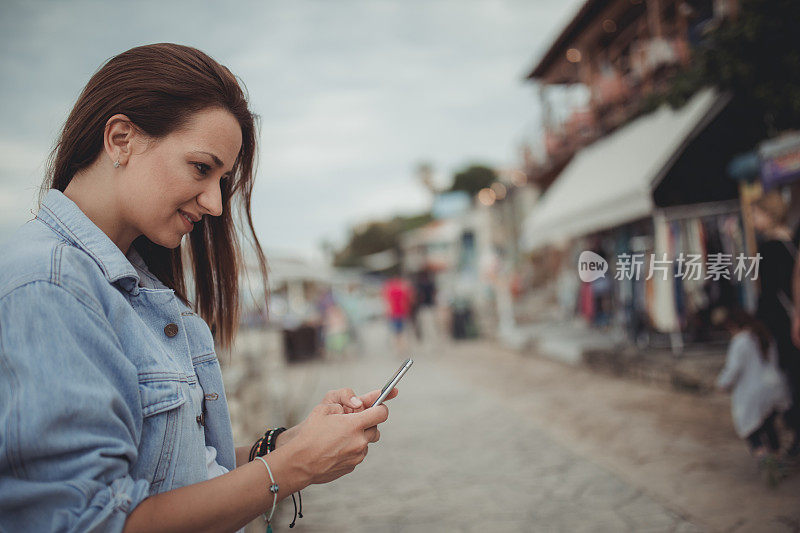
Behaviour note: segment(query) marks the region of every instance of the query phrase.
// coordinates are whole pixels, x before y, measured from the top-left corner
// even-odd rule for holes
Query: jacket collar
[[[98,265],[109,283],[119,282],[119,286],[130,292],[138,286],[139,276],[136,270],[127,257],[99,227],[94,224],[76,204],[57,189],[50,189],[45,196],[38,213],[37,217],[72,244],[86,252]]]

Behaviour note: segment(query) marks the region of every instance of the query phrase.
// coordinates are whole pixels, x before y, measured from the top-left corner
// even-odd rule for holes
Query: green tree
[[[335,266],[344,267],[352,267],[361,266],[361,259],[366,256],[392,249],[400,254],[400,236],[403,232],[418,228],[430,222],[432,218],[428,212],[417,215],[409,216],[396,216],[389,220],[381,221],[373,221],[360,228],[352,230],[348,243],[342,250],[335,254],[334,261]]]
[[[476,194],[482,189],[489,186],[497,180],[497,175],[493,169],[482,165],[472,165],[467,168],[455,174],[453,182],[450,191],[465,191],[472,196]]]
[[[691,67],[674,78],[668,91],[651,99],[649,109],[664,101],[675,107],[680,106],[701,87],[714,86],[724,91],[732,92],[737,103],[752,114],[753,122],[761,138],[773,136],[781,130],[800,127],[800,38],[797,34],[796,24],[800,19],[800,3],[796,0],[742,0],[736,20],[726,20],[706,37],[694,51]]]

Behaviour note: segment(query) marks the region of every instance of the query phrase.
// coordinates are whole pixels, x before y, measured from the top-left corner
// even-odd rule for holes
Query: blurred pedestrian
[[[327,307],[324,317],[325,345],[326,356],[332,356],[335,358],[340,359],[344,356],[350,342],[349,331],[349,326],[347,317],[341,306],[335,303]]]
[[[364,344],[361,330],[366,322],[368,317],[363,288],[358,283],[348,283],[344,290],[337,292],[336,299],[344,314],[347,322],[347,331],[350,349],[348,354],[351,356],[360,357],[364,349]]]
[[[347,317],[331,287],[320,287],[317,298],[316,307],[319,318],[319,333],[320,345],[324,350],[325,356],[340,360],[349,344],[349,327]]]
[[[436,295],[436,286],[431,272],[427,267],[419,272],[415,280],[414,293],[415,297],[413,302],[412,311],[412,315],[416,333],[418,339],[427,342],[435,341],[438,336],[435,313]]]
[[[727,354],[726,363],[716,382],[718,388],[732,391],[731,410],[734,427],[740,437],[747,440],[753,455],[759,462],[759,467],[771,483],[775,483],[781,474],[779,459],[780,443],[775,424],[776,414],[789,408],[789,396],[784,377],[778,368],[778,358],[776,346],[769,332],[764,325],[742,310],[734,309],[721,320],[732,335]]]
[[[397,276],[389,279],[385,284],[383,290],[383,295],[386,308],[387,317],[393,336],[395,348],[397,353],[402,355],[406,351],[407,343],[405,332],[407,326],[410,318],[411,308],[413,304],[413,293],[411,285],[401,277]]]
[[[769,330],[774,338],[777,348],[780,366],[788,379],[792,400],[792,407],[784,414],[784,421],[794,435],[788,453],[795,457],[800,451],[800,349],[793,343],[791,333],[794,305],[792,301],[792,279],[797,251],[787,224],[788,207],[778,191],[769,191],[753,203],[753,224],[761,239],[758,249],[761,258],[759,268],[760,291],[756,316]]]

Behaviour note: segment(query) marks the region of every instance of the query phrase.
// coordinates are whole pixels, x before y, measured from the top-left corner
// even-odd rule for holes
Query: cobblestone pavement
[[[478,343],[444,351],[438,361],[456,378],[481,388],[568,449],[615,473],[632,485],[640,488],[705,529],[712,531],[759,532],[766,531],[800,531],[800,475],[796,466],[777,488],[768,488],[761,478],[744,442],[735,436],[730,413],[730,399],[727,394],[693,395],[639,382],[599,375],[586,369],[566,366],[543,358],[522,356],[487,343]]]
[[[522,415],[495,389],[478,383],[463,370],[482,372],[488,383],[495,382],[492,345],[471,343],[425,350],[414,349],[415,365],[401,383],[399,397],[390,402],[390,418],[381,428],[381,441],[371,446],[367,459],[351,474],[329,484],[310,487],[303,491],[303,515],[293,530],[298,532],[507,531],[704,531],[698,521],[617,474],[582,453],[577,453],[548,434],[540,417]],[[381,386],[402,361],[376,333],[367,344],[361,359],[290,366],[287,374],[291,381],[309,386],[307,412],[326,390],[348,385],[360,393]],[[275,524],[276,530],[287,530],[294,511],[290,499],[282,501]],[[461,369],[461,357],[469,352],[473,367]],[[525,381],[525,375],[505,379]],[[247,531],[261,531],[255,523]]]

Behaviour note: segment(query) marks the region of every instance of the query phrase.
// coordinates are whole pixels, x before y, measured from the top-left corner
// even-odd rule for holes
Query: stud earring
[[[119,168],[120,164],[119,160],[115,161],[113,165],[115,169],[116,168]]]

